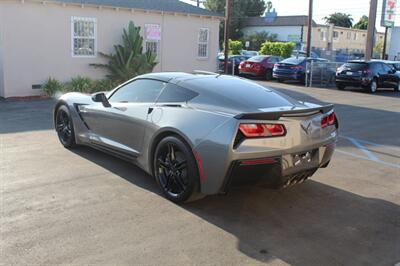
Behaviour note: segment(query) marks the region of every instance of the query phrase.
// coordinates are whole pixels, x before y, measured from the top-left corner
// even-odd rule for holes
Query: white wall
[[[3,28],[3,23],[2,18],[3,18],[1,6],[0,7],[0,97],[4,97],[4,84],[3,65]]]
[[[394,60],[395,55],[397,58],[397,60],[400,60],[400,27],[396,27],[392,29],[390,44],[389,53],[389,60]]]
[[[285,42],[289,41],[288,36],[289,35],[297,35],[301,37],[302,35],[301,26],[281,26],[277,27],[263,26],[252,26],[250,27],[246,27],[242,30],[245,35],[251,34],[253,32],[260,32],[265,31],[271,34],[277,34],[278,36],[278,41],[282,41]]]
[[[133,21],[137,26],[144,28],[144,24],[151,23],[160,24],[162,29],[161,52],[161,62],[156,66],[155,71],[185,71],[189,72],[198,69],[216,71],[216,56],[218,48],[219,19],[203,18],[176,14],[146,13],[142,11],[133,11],[125,9],[104,8],[85,6],[35,3],[25,0],[25,4],[18,1],[12,1],[0,2],[0,8],[3,12],[2,19],[6,24],[4,31],[5,42],[3,48],[3,55],[5,82],[5,97],[17,96],[40,95],[42,90],[32,90],[32,84],[43,84],[49,76],[64,81],[78,75],[88,76],[96,79],[104,77],[104,71],[88,66],[92,63],[104,62],[102,58],[77,58],[71,56],[71,16],[97,18],[97,35],[98,51],[107,53],[112,51],[113,45],[121,42],[122,29],[128,26],[129,21]],[[197,48],[198,32],[201,27],[210,27],[209,59],[197,59]]]

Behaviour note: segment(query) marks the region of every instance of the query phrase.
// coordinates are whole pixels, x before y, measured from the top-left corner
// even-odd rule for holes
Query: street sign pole
[[[308,22],[307,39],[307,44],[306,51],[307,57],[310,57],[311,55],[311,49],[312,43],[311,45],[312,28],[312,24],[313,18],[312,20],[313,12],[313,0],[309,0],[309,7]]]
[[[382,52],[382,59],[385,60],[386,58],[386,49],[387,43],[388,31],[388,27],[385,27],[385,31],[384,42]]]
[[[226,0],[225,15],[225,20],[224,39],[224,71],[226,75],[228,72],[228,64],[229,46],[229,29],[230,11],[230,0]]]
[[[369,21],[368,20],[367,36],[366,47],[365,60],[369,61],[372,57],[373,49],[375,34],[376,17],[378,1],[376,0],[371,0],[370,2]]]

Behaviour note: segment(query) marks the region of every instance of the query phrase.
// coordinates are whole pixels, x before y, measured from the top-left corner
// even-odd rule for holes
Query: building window
[[[207,58],[208,56],[208,52],[209,34],[209,29],[207,28],[202,28],[199,30],[198,43],[198,57],[201,58]]]
[[[327,39],[327,32],[323,30],[321,32],[320,38],[321,36],[321,41],[326,41]]]
[[[339,35],[338,31],[333,31],[333,37],[334,39],[338,39]]]
[[[351,38],[351,32],[347,32],[347,39],[350,40]]]
[[[146,51],[147,52],[151,52],[156,55],[157,62],[159,59],[159,41],[147,40],[146,41],[145,45]]]
[[[354,33],[353,39],[356,40],[357,40],[357,33]]]
[[[145,24],[145,48],[146,52],[149,51],[155,54],[156,56],[156,60],[159,61],[160,59],[160,50],[161,32],[161,28],[159,24]]]
[[[97,46],[96,42],[97,32],[97,23],[95,18],[72,17],[71,22],[71,34],[72,56],[77,57],[95,57],[97,53]]]

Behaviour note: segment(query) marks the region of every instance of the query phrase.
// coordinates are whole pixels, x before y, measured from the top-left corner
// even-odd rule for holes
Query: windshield
[[[358,63],[347,63],[344,65],[344,69],[345,68],[356,71],[363,70],[368,66],[366,63],[361,63],[362,62]]]
[[[305,59],[304,57],[298,57],[300,58],[292,57],[290,58],[288,58],[282,61],[281,62],[281,63],[288,64],[297,65],[302,63]]]
[[[253,62],[259,62],[263,61],[266,57],[267,56],[256,56],[252,57],[246,61]]]

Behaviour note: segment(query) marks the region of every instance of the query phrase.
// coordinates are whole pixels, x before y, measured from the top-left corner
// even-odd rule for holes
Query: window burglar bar
[[[72,17],[71,23],[72,43],[72,57],[95,57],[97,52],[96,42],[97,32],[97,27],[96,19],[92,18]]]
[[[207,58],[208,56],[208,52],[209,34],[209,29],[207,28],[201,28],[199,32],[198,45],[198,57],[201,58]]]

